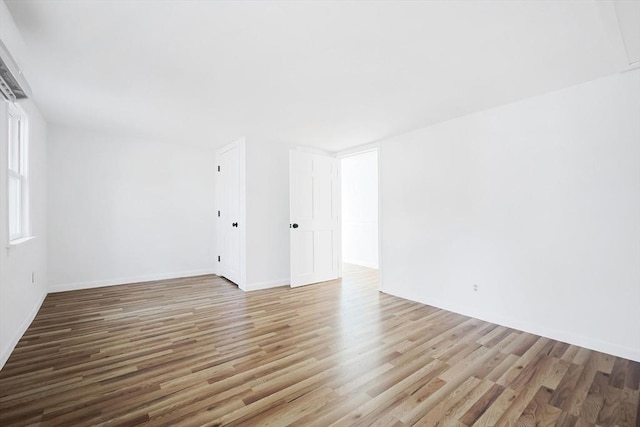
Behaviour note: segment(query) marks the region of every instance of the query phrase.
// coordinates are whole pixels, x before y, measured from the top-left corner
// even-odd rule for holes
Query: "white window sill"
[[[27,236],[29,237],[25,237],[17,239],[11,240],[8,245],[8,248],[16,247],[36,238],[36,236]]]

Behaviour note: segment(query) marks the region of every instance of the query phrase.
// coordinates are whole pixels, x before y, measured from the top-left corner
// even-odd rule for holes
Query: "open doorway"
[[[342,263],[343,274],[355,273],[366,270],[378,270],[379,266],[378,233],[378,149],[374,149],[340,157],[341,181],[341,242]]]

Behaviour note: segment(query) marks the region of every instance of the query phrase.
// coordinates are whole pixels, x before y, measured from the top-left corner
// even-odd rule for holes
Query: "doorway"
[[[290,151],[290,256],[291,286],[295,287],[334,279],[358,271],[379,276],[379,262],[378,147],[334,155],[300,147]],[[378,279],[375,284],[380,287]]]
[[[340,158],[341,180],[341,248],[343,268],[344,272],[359,268],[379,269],[379,246],[378,183],[378,149],[372,149],[367,151],[355,153]]]
[[[337,159],[329,154],[300,149],[291,149],[290,154],[290,254],[291,287],[296,287],[336,279],[339,275],[339,171]]]

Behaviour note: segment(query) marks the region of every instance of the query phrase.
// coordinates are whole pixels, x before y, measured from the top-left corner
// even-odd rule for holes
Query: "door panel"
[[[290,159],[291,165],[291,200],[290,204],[292,229],[290,229],[291,251],[291,286],[299,286],[338,278],[338,219],[337,215],[338,181],[337,160],[331,156],[292,150]]]
[[[315,242],[318,248],[314,251],[319,255],[317,257],[318,271],[333,271],[333,266],[334,258],[337,259],[337,254],[334,253],[334,242],[336,238],[334,230],[320,230],[315,233]]]
[[[300,256],[301,254],[305,255],[305,251],[310,251],[314,252],[314,232],[299,230],[294,241],[296,245],[292,253],[296,255],[296,259],[297,273],[304,276],[312,275],[314,269],[313,256]]]

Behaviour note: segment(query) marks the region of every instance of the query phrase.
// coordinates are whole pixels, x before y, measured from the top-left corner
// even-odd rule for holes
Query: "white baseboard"
[[[86,289],[109,286],[127,284],[146,282],[153,281],[197,276],[201,275],[214,274],[214,269],[202,269],[200,270],[195,270],[157,274],[110,279],[64,284],[51,285],[48,289],[50,293]]]
[[[243,287],[241,289],[245,291],[252,291],[272,288],[284,286],[289,286],[291,280],[287,279],[276,280],[247,284]]]
[[[9,344],[6,348],[2,350],[2,354],[0,354],[0,369],[2,369],[5,364],[18,343],[33,321],[46,297],[48,293],[43,292],[39,299],[32,309],[24,319],[20,325],[14,336]]]
[[[369,268],[374,269],[378,269],[378,264],[365,261],[357,260],[343,260],[343,265],[344,263],[348,264],[352,264]]]
[[[434,300],[428,301],[424,301],[384,290],[384,293],[435,307],[463,315],[510,328],[574,345],[635,361],[640,362],[640,349],[636,349],[605,341],[595,338],[579,335],[558,329],[546,327],[512,318],[508,318],[494,313],[488,313],[470,310],[457,307]]]

